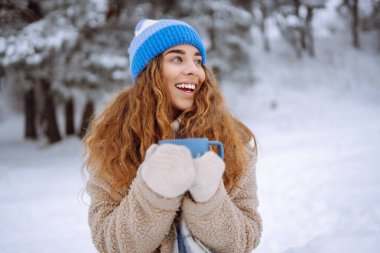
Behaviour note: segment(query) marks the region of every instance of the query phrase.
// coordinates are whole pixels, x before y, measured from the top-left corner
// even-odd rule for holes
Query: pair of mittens
[[[164,144],[160,145],[154,144],[149,147],[146,153],[146,157],[141,166],[141,175],[146,184],[155,192],[167,198],[174,198],[184,194],[188,190],[196,202],[206,202],[215,194],[221,181],[225,167],[223,160],[218,155],[211,151],[207,152],[200,157],[193,159],[189,150],[183,146],[171,144]]]

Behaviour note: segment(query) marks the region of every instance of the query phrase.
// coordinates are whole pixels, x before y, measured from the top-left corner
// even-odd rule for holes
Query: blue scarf
[[[192,236],[186,224],[181,215],[180,219],[180,223],[176,228],[176,242],[174,247],[173,253],[212,253],[211,251],[207,249],[207,247],[202,244],[198,239]]]

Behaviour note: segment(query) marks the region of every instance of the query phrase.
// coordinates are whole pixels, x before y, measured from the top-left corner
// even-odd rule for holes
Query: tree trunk
[[[72,97],[70,97],[66,102],[65,106],[65,110],[66,128],[66,135],[72,135],[75,133],[74,122],[74,102]]]
[[[295,9],[295,14],[298,18],[299,16],[300,18],[299,11],[301,5],[300,0],[293,0],[293,4]]]
[[[108,0],[108,7],[106,15],[106,20],[108,21],[113,18],[117,19],[115,20],[119,19],[119,18],[121,14],[125,4],[123,0]]]
[[[50,89],[50,84],[48,80],[42,79],[41,84],[44,96],[44,113],[43,113],[45,129],[45,134],[51,144],[57,142],[61,140],[61,138],[58,127],[56,115],[56,110],[53,95]]]
[[[169,15],[171,11],[178,9],[178,0],[162,0],[160,1],[153,1],[153,3],[157,2],[158,6],[161,7],[162,7],[162,11],[165,16]]]
[[[216,50],[216,33],[215,22],[214,11],[210,9],[208,12],[208,13],[212,20],[212,23],[208,30],[208,33],[210,36],[211,45],[209,51],[213,52],[214,51]]]
[[[25,139],[33,139],[33,140],[37,139],[36,122],[36,109],[35,100],[34,87],[31,88],[25,91],[24,96],[24,105],[25,125]]]
[[[88,100],[85,106],[85,108],[82,117],[80,132],[79,134],[80,138],[86,137],[85,136],[87,132],[95,110],[93,101],[92,100]]]
[[[312,25],[313,13],[313,8],[311,7],[307,7],[306,26],[307,43],[306,44],[308,52],[311,57],[315,57],[314,42],[313,29]]]
[[[266,22],[268,14],[268,11],[266,7],[265,7],[263,3],[261,6],[262,16],[263,14],[262,19],[260,23],[260,28],[263,38],[262,36],[263,40],[264,48],[266,52],[270,52],[270,46],[268,37],[266,29]]]
[[[351,12],[352,20],[351,25],[353,40],[353,45],[354,47],[359,49],[360,48],[359,31],[359,15],[358,4],[358,0],[353,0],[352,3],[351,8]]]
[[[306,50],[307,47],[306,42],[306,36],[307,31],[305,29],[301,29],[300,31],[299,29],[300,35],[299,37],[300,41],[301,51],[304,50]],[[295,11],[295,15],[299,18],[301,18],[300,15],[300,10],[301,4],[300,0],[293,0],[293,3]],[[297,55],[299,55],[298,52]]]

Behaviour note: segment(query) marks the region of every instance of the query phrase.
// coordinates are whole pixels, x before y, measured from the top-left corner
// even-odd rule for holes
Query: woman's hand
[[[195,176],[195,172],[190,151],[185,147],[179,145],[167,144],[158,145],[153,143],[147,150],[145,159],[141,167],[141,174],[143,179],[150,188],[155,192],[165,197],[170,198],[178,197],[186,192],[194,182]]]
[[[196,176],[195,177],[194,183],[189,189],[191,194],[193,198],[196,202],[205,202],[209,200],[216,192],[221,181],[224,172],[225,166],[224,162],[217,154],[212,151],[205,152],[205,154],[198,158],[194,159],[194,164]]]

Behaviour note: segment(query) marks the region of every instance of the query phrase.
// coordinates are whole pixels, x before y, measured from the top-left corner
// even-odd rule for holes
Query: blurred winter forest
[[[318,57],[315,47],[313,32],[313,18],[315,13],[324,11],[328,0],[189,0],[185,1],[173,0],[128,1],[116,0],[0,0],[0,122],[10,113],[23,113],[25,120],[24,135],[25,139],[38,139],[45,138],[50,143],[56,143],[67,136],[74,135],[83,136],[88,125],[89,119],[95,112],[97,104],[119,89],[128,86],[130,78],[127,48],[134,35],[134,28],[138,21],[144,18],[158,19],[163,18],[180,18],[195,27],[200,33],[207,48],[208,56],[207,66],[214,70],[222,84],[227,83],[246,85],[255,85],[254,64],[249,53],[252,43],[261,43],[267,52],[271,52],[271,38],[267,23],[275,23],[284,41],[296,57]],[[351,40],[352,46],[361,51],[361,34],[377,29],[380,42],[380,0],[339,0],[336,12],[344,19],[352,35],[346,37]],[[260,41],[254,41],[252,34],[253,27],[261,32]],[[63,119],[64,124],[58,124],[59,119]],[[58,129],[62,125],[66,129]]]

